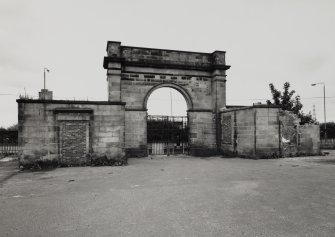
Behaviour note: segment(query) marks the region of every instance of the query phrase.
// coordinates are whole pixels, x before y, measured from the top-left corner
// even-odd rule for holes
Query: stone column
[[[225,52],[223,51],[216,51],[212,53],[212,65],[213,69],[212,76],[212,104],[213,112],[217,112],[222,108],[226,106],[226,75],[225,71],[230,67],[225,64]]]
[[[216,144],[218,153],[221,148],[221,138],[222,134],[220,116],[220,109],[225,108],[226,104],[226,76],[225,71],[230,67],[225,64],[225,51],[216,51],[212,53],[212,65],[213,69],[212,76],[212,110],[215,115]]]
[[[107,52],[109,60],[107,66],[107,71],[108,93],[108,101],[121,101],[121,58],[120,56],[121,52],[120,47],[121,49],[121,43],[119,42],[109,41],[107,45]]]
[[[212,104],[213,112],[218,112],[223,108],[226,106],[226,75],[225,75],[223,70],[214,70],[212,78]]]

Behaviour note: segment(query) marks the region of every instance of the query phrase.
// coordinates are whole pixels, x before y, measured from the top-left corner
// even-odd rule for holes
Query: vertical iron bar
[[[326,106],[325,97],[326,99],[325,90],[325,83],[323,84],[324,96],[324,119],[325,123],[324,128],[325,126],[325,131],[324,136],[326,142],[327,140],[327,133],[326,118]]]
[[[281,126],[280,115],[278,111],[278,134],[279,150],[279,157],[282,157],[282,153],[281,138]]]
[[[254,155],[256,158],[257,150],[257,112],[258,111],[254,110]]]

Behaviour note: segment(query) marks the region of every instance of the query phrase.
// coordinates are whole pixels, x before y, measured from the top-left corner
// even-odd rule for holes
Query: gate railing
[[[188,121],[186,116],[166,116],[148,115],[147,120],[147,130],[148,152],[150,154],[173,154],[188,153]]]
[[[0,154],[3,155],[17,155],[19,151],[19,147],[17,143],[0,143]]]

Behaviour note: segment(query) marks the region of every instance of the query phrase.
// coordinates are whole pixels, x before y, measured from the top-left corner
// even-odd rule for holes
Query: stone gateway
[[[120,42],[108,42],[107,49],[107,57],[104,58],[104,67],[107,71],[108,91],[108,100],[121,102],[125,103],[125,152],[131,156],[147,156],[147,101],[151,93],[155,90],[162,87],[170,87],[175,89],[181,93],[187,102],[188,109],[187,113],[189,122],[189,150],[191,155],[208,155],[217,153],[218,137],[216,133],[217,129],[219,108],[225,107],[226,103],[225,85],[226,81],[226,70],[230,68],[225,62],[225,52],[221,51],[216,51],[212,53],[201,53],[181,51],[122,46]]]
[[[279,108],[266,106],[240,107],[226,106],[226,71],[231,67],[226,64],[224,51],[216,51],[212,53],[204,53],[159,49],[124,46],[119,42],[111,41],[107,43],[107,55],[104,59],[103,66],[107,71],[108,101],[79,101],[53,100],[51,91],[44,89],[40,92],[38,100],[21,98],[17,100],[18,104],[20,159],[20,164],[26,166],[39,165],[53,163],[64,166],[102,164],[124,164],[127,157],[144,157],[148,155],[147,131],[147,102],[151,93],[157,89],[164,87],[169,87],[175,89],[181,93],[185,99],[187,104],[189,155],[206,156],[216,154],[221,154],[225,151],[243,155],[243,144],[238,144],[237,133],[242,134],[243,128],[239,128],[240,124],[238,120],[242,119],[247,125],[254,125],[252,121],[248,123],[249,114],[245,112],[250,110],[255,111],[262,110],[259,114],[272,116],[270,120],[265,116],[259,117],[257,121],[263,119],[262,126],[263,137],[267,135],[273,137],[274,141],[268,146],[264,144],[265,140],[258,140],[258,150],[247,150],[246,154],[256,157],[262,146],[267,148],[260,151],[262,155],[280,154],[281,142]],[[256,134],[259,126],[251,126],[250,134]],[[244,142],[253,144],[245,146],[253,148],[255,144],[246,138]],[[318,149],[316,145],[309,153],[317,153]],[[318,140],[313,137],[312,143],[317,144]]]

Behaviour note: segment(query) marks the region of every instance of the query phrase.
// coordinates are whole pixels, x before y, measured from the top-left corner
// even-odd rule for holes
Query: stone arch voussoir
[[[185,88],[177,84],[171,83],[162,83],[154,86],[148,91],[144,99],[143,104],[143,108],[146,109],[147,109],[147,103],[150,96],[154,91],[160,88],[166,87],[168,88],[172,88],[176,90],[181,93],[185,100],[187,105],[187,109],[189,110],[193,109],[193,105],[192,98]]]

